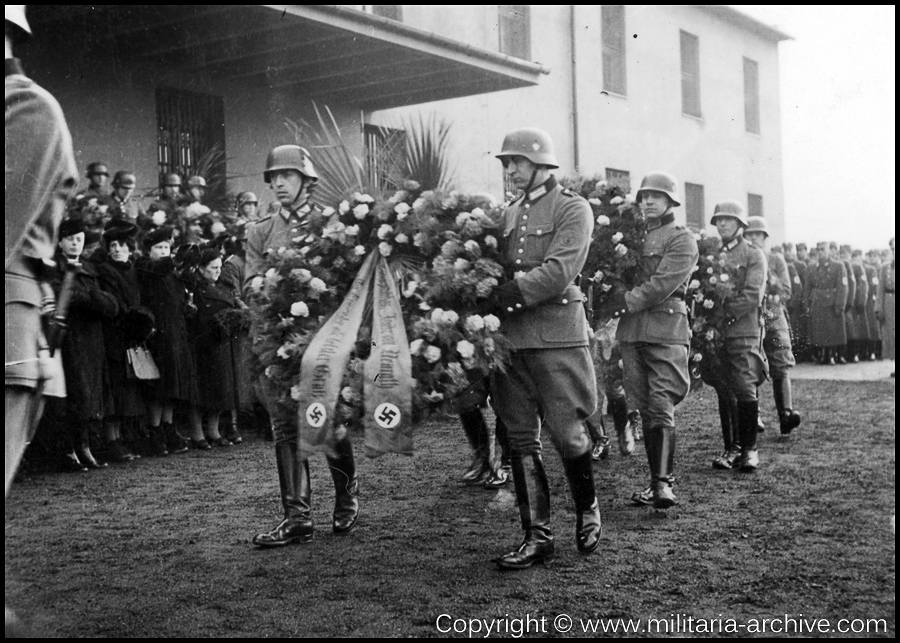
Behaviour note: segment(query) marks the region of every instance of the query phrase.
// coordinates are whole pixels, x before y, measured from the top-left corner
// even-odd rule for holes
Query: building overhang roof
[[[793,40],[793,37],[772,26],[758,20],[730,6],[720,5],[698,5],[696,6],[721,19],[736,25],[761,37],[771,41],[778,42],[786,40]]]
[[[345,6],[323,5],[56,5],[32,5],[29,20],[38,11],[36,34],[43,28],[80,32],[83,42],[93,38],[115,46],[113,50],[126,64],[132,59],[162,65],[168,73],[246,83],[249,88],[262,86],[293,91],[311,99],[375,110],[535,85],[549,69],[539,64],[481,48]]]

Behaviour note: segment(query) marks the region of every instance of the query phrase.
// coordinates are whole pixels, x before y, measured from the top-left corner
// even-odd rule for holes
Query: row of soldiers
[[[210,202],[208,181],[201,175],[190,176],[185,180],[178,173],[170,172],[163,175],[158,189],[151,192],[152,201],[145,207],[142,198],[136,194],[137,178],[134,172],[127,170],[117,171],[110,182],[110,173],[107,165],[101,162],[91,162],[85,174],[89,184],[69,202],[68,213],[84,221],[89,249],[93,240],[98,241],[106,224],[113,219],[123,219],[137,226],[139,233],[138,244],[145,233],[167,226],[173,228],[176,245],[210,242],[221,236],[242,236],[245,225],[258,219],[259,200],[253,192],[242,192],[237,195],[233,207],[217,208]]]
[[[875,249],[865,253],[848,245],[839,245],[834,242],[821,242],[810,251],[804,243],[796,244],[786,243],[772,250],[784,256],[792,285],[792,296],[787,305],[793,339],[794,353],[797,360],[833,365],[878,359],[881,355],[881,332],[876,310],[881,267],[894,259]]]

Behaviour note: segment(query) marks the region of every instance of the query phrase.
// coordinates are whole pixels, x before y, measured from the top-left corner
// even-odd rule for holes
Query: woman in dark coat
[[[147,383],[145,390],[149,413],[149,428],[151,443],[155,454],[161,456],[168,454],[169,447],[178,441],[179,437],[173,426],[174,405],[179,402],[194,407],[197,402],[196,374],[187,329],[187,317],[197,312],[185,284],[175,272],[175,263],[171,256],[172,228],[164,227],[145,234],[143,241],[146,254],[135,262],[142,303],[150,309],[155,319],[155,331],[147,343],[160,371],[160,378]],[[191,444],[196,448],[207,450],[210,446],[203,436],[202,427],[194,413],[191,413]]]
[[[137,229],[133,224],[119,219],[113,219],[106,225],[102,239],[104,251],[95,255],[99,260],[96,266],[100,287],[116,299],[118,312],[114,319],[103,319],[103,335],[105,343],[105,355],[110,381],[110,388],[113,405],[106,419],[106,436],[110,451],[109,456],[114,461],[129,462],[137,457],[125,442],[122,435],[123,424],[128,424],[132,437],[141,434],[141,424],[146,411],[138,380],[128,377],[126,349],[144,341],[152,331],[154,322],[152,314],[142,306],[132,254],[135,248],[134,239]]]
[[[104,321],[113,319],[118,313],[118,305],[114,297],[100,289],[95,266],[81,261],[85,240],[84,222],[77,217],[63,220],[60,226],[55,278],[52,283],[59,302],[64,283],[70,300],[66,318],[67,326],[61,349],[66,386],[65,425],[68,429],[66,437],[66,456],[73,465],[94,469],[104,468],[107,464],[97,462],[91,451],[90,438],[94,425],[99,425],[112,407],[109,376],[106,361],[102,326]]]
[[[216,446],[231,446],[232,441],[219,433],[219,422],[222,412],[236,410],[236,373],[239,359],[237,337],[240,325],[240,311],[245,307],[232,288],[221,281],[223,259],[218,246],[202,251],[196,271],[193,289],[197,313],[189,325],[197,370],[198,406],[206,419],[208,440]],[[229,437],[239,438],[232,433]]]

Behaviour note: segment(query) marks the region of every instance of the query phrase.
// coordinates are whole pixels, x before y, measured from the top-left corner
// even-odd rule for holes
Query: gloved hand
[[[515,280],[500,285],[492,290],[489,300],[491,308],[500,316],[506,316],[523,309],[526,304],[520,288]]]

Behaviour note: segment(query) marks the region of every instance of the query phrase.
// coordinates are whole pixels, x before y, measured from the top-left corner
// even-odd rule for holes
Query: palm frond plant
[[[393,183],[399,185],[405,180],[413,180],[420,184],[423,190],[447,191],[451,188],[455,175],[455,167],[450,160],[450,138],[451,124],[433,113],[426,116],[419,114],[401,119],[401,128],[406,134],[403,148],[396,150],[398,154],[397,162],[392,164],[393,170],[389,177]]]

